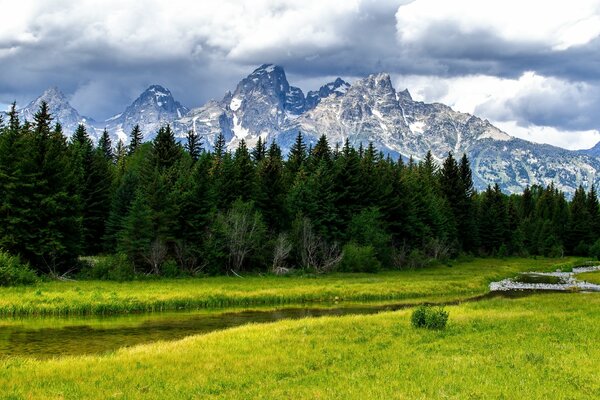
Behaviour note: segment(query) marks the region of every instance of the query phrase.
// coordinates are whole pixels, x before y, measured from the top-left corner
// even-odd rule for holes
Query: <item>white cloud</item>
[[[418,0],[409,4],[401,6],[396,14],[398,34],[400,40],[410,43],[418,42],[423,39],[431,27],[440,24],[448,24],[457,26],[461,34],[472,34],[480,32],[489,32],[509,42],[540,43],[554,50],[565,50],[573,46],[585,44],[600,35],[600,1],[596,0],[557,1],[537,0],[488,0],[484,1],[462,0]]]
[[[582,149],[591,147],[600,140],[600,134],[596,128],[598,122],[588,119],[597,114],[594,110],[600,106],[600,96],[596,88],[584,82],[569,82],[551,77],[545,77],[532,72],[527,72],[516,79],[500,78],[492,76],[480,75],[447,78],[431,76],[399,76],[395,78],[395,86],[399,89],[408,88],[414,99],[427,102],[440,102],[446,104],[459,111],[473,114],[486,119],[509,134],[524,139],[540,143],[547,143],[570,149]]]
[[[503,122],[495,121],[493,123],[502,130],[516,137],[526,140],[538,143],[545,143],[573,150],[584,149],[588,149],[592,147],[600,141],[600,133],[598,130],[576,131],[570,131],[560,130],[553,127],[531,125],[526,127],[520,126],[514,121]]]

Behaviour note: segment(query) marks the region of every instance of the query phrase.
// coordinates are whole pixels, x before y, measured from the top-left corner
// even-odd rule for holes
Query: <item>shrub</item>
[[[167,278],[175,278],[179,277],[184,276],[184,272],[183,271],[179,266],[176,261],[172,259],[168,259],[162,264],[161,269],[161,275]]]
[[[446,326],[449,314],[443,307],[419,306],[414,311],[411,318],[412,326],[416,328],[425,328],[435,330],[440,330],[445,328]]]
[[[353,243],[349,243],[344,246],[343,251],[343,257],[340,266],[340,270],[344,272],[366,272],[373,273],[377,272],[381,269],[381,265],[376,256],[373,246],[360,246]]]
[[[4,251],[0,250],[0,286],[7,286],[28,285],[37,282],[38,278],[34,271],[30,267],[27,263],[23,264],[18,256],[13,256]]]
[[[600,260],[600,239],[599,239],[590,247],[589,251],[590,255],[591,256],[599,260]]]
[[[123,281],[133,280],[135,277],[135,271],[133,263],[128,258],[126,254],[122,253],[117,254],[91,258],[87,259],[87,265],[81,270],[80,277],[88,279]]]
[[[584,241],[580,241],[575,247],[573,251],[574,255],[581,256],[587,256],[589,253],[590,248],[589,247]]]

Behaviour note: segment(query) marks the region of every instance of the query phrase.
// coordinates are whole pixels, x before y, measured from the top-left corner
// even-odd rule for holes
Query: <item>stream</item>
[[[295,319],[311,317],[376,314],[385,311],[392,311],[415,306],[417,304],[389,304],[356,303],[352,304],[333,304],[329,306],[307,306],[292,308],[242,310],[238,311],[209,310],[143,314],[106,317],[45,318],[18,318],[0,319],[0,357],[23,356],[38,359],[45,359],[69,355],[106,354],[121,348],[159,341],[170,341],[180,339],[190,335],[201,334],[252,323],[265,323],[288,319]],[[600,291],[600,286],[577,280],[576,275],[580,273],[600,270],[600,266],[575,268],[572,273],[559,271],[548,273],[534,272],[522,273],[517,277],[491,283],[489,294],[463,300],[462,302],[477,301],[492,297],[518,297],[530,295],[542,291],[559,291],[563,292],[578,291]],[[451,302],[444,305],[458,304],[461,302]]]

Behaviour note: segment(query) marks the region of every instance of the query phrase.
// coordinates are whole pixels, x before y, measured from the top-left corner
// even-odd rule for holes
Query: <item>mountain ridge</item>
[[[136,123],[141,126],[146,139],[151,139],[161,125],[170,124],[178,137],[183,138],[188,130],[193,130],[201,136],[206,148],[211,148],[219,134],[223,134],[230,149],[235,148],[243,139],[250,146],[254,146],[259,137],[268,142],[275,141],[287,152],[299,130],[308,143],[314,143],[321,134],[326,134],[332,146],[347,139],[354,145],[372,143],[380,150],[395,157],[421,159],[428,150],[439,162],[449,153],[470,155],[474,181],[478,189],[497,182],[506,192],[520,192],[528,185],[553,183],[559,189],[571,194],[580,185],[600,184],[600,144],[589,150],[573,151],[549,145],[536,144],[513,137],[494,126],[488,121],[467,113],[461,113],[444,104],[415,101],[408,90],[396,91],[388,73],[371,74],[350,84],[339,78],[305,94],[302,90],[289,84],[283,67],[271,64],[263,64],[241,80],[233,91],[227,91],[221,100],[211,100],[199,107],[189,109],[174,99],[170,91],[159,85],[150,86],[122,112],[100,123],[79,115],[69,104],[65,96],[57,88],[48,91],[27,106],[29,115],[36,102],[40,102],[44,95],[52,101],[51,112],[58,110],[58,121],[65,117],[71,127],[77,118],[92,129],[95,137],[105,126],[115,139],[126,140],[130,130]]]

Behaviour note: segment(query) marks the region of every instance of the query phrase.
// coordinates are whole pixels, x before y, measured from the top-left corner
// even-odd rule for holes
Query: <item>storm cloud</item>
[[[331,1],[327,0],[267,1],[208,0],[204,1],[61,0],[52,2],[0,0],[0,7],[6,17],[0,27],[0,103],[26,103],[51,85],[61,87],[81,113],[101,120],[121,111],[146,87],[156,83],[170,88],[176,98],[189,107],[199,106],[210,98],[219,98],[258,65],[269,62],[284,65],[291,83],[309,91],[339,75],[349,80],[382,71],[391,73],[397,85],[407,86],[418,100],[444,102],[462,111],[471,112],[512,129],[508,133],[565,146],[591,147],[598,137],[600,100],[600,1],[578,0],[570,3],[541,1],[493,0],[483,2],[452,0]]]

